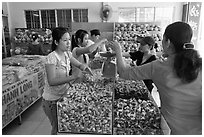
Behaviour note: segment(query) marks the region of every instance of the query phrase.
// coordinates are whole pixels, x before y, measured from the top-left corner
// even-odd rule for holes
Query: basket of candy
[[[71,88],[69,90],[66,96],[62,97],[60,101],[59,100],[57,104],[58,116],[58,132],[63,133],[72,133],[105,134],[112,134],[112,105],[113,99],[112,92],[113,94],[113,89],[112,85],[113,81],[109,79],[105,79],[101,78],[101,77],[97,79],[97,78],[95,74],[91,80],[91,78],[87,79],[82,83],[77,83],[73,84]]]

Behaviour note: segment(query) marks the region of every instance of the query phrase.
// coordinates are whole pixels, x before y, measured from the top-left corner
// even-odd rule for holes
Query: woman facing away
[[[70,83],[78,79],[78,75],[69,75],[70,67],[71,69],[71,64],[76,67],[80,69],[82,71],[86,70],[89,72],[90,69],[85,65],[76,60],[72,55],[70,50],[71,44],[71,40],[70,35],[67,29],[62,27],[58,27],[53,29],[52,34],[53,39],[52,46],[52,51],[47,57],[45,63],[46,76],[45,81],[45,87],[44,92],[42,95],[43,98],[42,103],[43,109],[47,117],[48,117],[52,127],[51,134],[57,134],[57,126],[58,128],[57,120],[57,105],[56,105],[58,100],[69,91]]]
[[[91,53],[97,49],[97,47],[98,47],[108,41],[106,39],[98,40],[98,42],[96,42],[89,46],[87,46],[89,38],[88,32],[84,30],[80,29],[76,31],[75,35],[72,36],[72,46],[71,48],[73,57],[74,57],[80,62],[83,64],[88,65],[89,61],[89,58],[88,53]],[[81,70],[74,66],[72,68],[72,74],[77,75],[81,78],[82,81],[83,75],[83,74]]]
[[[171,134],[175,134],[179,135],[183,134],[202,134],[202,58],[198,54],[198,52],[194,49],[194,45],[190,42],[193,34],[192,30],[189,24],[182,22],[176,22],[167,26],[163,35],[162,45],[165,54],[169,56],[164,60],[157,60],[141,66],[132,67],[128,67],[122,59],[121,47],[118,42],[113,42],[111,47],[116,53],[117,63],[117,67],[120,77],[126,79],[135,80],[152,79],[154,83],[157,87],[160,95],[161,105],[161,112],[163,116],[171,130]]]

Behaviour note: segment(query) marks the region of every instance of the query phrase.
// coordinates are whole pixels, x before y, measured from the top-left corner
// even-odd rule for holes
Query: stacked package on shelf
[[[14,44],[15,48],[14,50],[14,54],[18,55],[19,54],[27,54],[28,46],[32,41],[32,34],[33,34],[37,33],[39,37],[39,41],[42,46],[43,44],[43,50],[46,55],[51,52],[52,35],[50,34],[52,33],[51,29],[45,28],[27,29],[29,28],[16,28],[15,30],[15,34],[13,38],[14,40]]]
[[[19,67],[21,66],[17,67],[7,65],[3,65],[2,68],[2,86],[7,86],[12,84],[18,81],[24,77],[27,73],[27,70],[23,67]]]
[[[9,84],[12,84],[20,80],[26,76],[31,75],[35,73],[39,72],[39,71],[44,69],[43,60],[44,57],[36,55],[16,55],[18,56],[14,56],[6,58],[2,60],[2,76],[3,86],[5,86]]]
[[[114,39],[120,42],[120,43],[122,47],[123,51],[128,52],[133,51],[131,52],[138,50],[139,45],[138,41],[139,42],[142,37],[148,36],[152,36],[155,40],[156,42],[161,41],[162,37],[161,32],[160,34],[161,29],[158,24],[160,24],[156,22],[142,23],[133,23],[129,22],[131,23],[117,23],[115,24],[114,33]]]
[[[24,55],[23,58],[25,58],[27,61],[25,67],[27,69],[28,73],[28,75],[33,74],[39,72],[39,71],[44,69],[44,64],[45,56],[33,55]]]
[[[114,91],[114,106],[113,119],[114,123],[113,124],[113,134],[120,135],[154,135],[163,134],[163,133],[160,126],[161,118],[161,114],[154,101],[151,100],[148,91],[142,81],[117,80],[116,83]]]
[[[65,96],[59,100],[57,104],[58,114],[58,132],[63,133],[79,133],[102,134],[112,134],[112,109],[113,95],[112,97],[113,89],[112,90],[113,81],[110,79],[105,79],[99,76],[101,76],[100,69],[99,71],[95,70],[93,74],[95,75],[92,77],[87,75],[87,79],[82,83],[76,83],[72,85],[69,89],[66,96]]]

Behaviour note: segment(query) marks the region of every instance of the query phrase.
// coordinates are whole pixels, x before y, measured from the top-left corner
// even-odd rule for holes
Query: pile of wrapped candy
[[[114,112],[113,121],[114,123],[113,134],[120,135],[154,135],[163,134],[161,129],[160,127],[161,115],[158,109],[155,104],[149,97],[148,91],[144,86],[144,85],[141,81],[137,81],[119,80],[116,84],[114,91],[115,91],[114,106],[113,110]]]
[[[72,85],[72,86],[68,91],[67,95],[62,98],[57,104],[58,112],[58,131],[62,133],[62,132],[73,133],[83,133],[106,134],[112,134],[112,101],[113,103],[112,88],[113,82],[112,80],[104,79],[99,79],[94,78],[90,79],[87,79],[87,81],[83,83],[77,83]]]
[[[151,100],[147,89],[142,81],[133,81],[117,79],[106,79],[101,76],[101,70],[94,70],[93,76],[87,75],[85,80],[81,83],[76,83],[72,85],[69,89],[67,95],[63,97],[59,100],[57,104],[58,112],[58,132],[63,133],[84,133],[103,134],[126,135],[158,135],[163,133],[160,127],[161,115],[159,110],[156,105],[154,101]]]
[[[114,95],[115,99],[119,99],[120,98],[125,99],[129,99],[133,97],[137,99],[148,100],[149,100],[149,94],[147,89],[143,82],[144,81],[138,81],[140,80],[135,81],[127,80],[118,79],[116,83],[115,84],[114,92],[116,94]]]
[[[17,28],[15,31],[14,42],[17,43],[21,43],[32,42],[32,34],[33,34],[37,33],[39,37],[39,40],[40,42],[49,43],[51,44],[52,40],[52,36],[51,35],[52,31],[49,29],[42,28],[40,29],[33,29],[21,28]]]
[[[2,60],[2,76],[3,86],[9,85],[14,83],[29,75],[35,74],[35,73],[39,72],[39,71],[44,69],[43,60],[44,57],[43,56],[33,55],[17,55],[15,56],[9,57]]]
[[[120,42],[121,47],[124,52],[128,52],[132,51],[133,52],[138,50],[139,45],[138,41],[139,42],[142,37],[148,36],[152,36],[155,40],[157,42],[162,40],[162,36],[160,32],[161,30],[160,26],[156,23],[157,24],[151,23],[144,23],[140,24],[136,23],[131,23],[125,22],[127,23],[117,23],[115,24],[114,33],[114,39]]]

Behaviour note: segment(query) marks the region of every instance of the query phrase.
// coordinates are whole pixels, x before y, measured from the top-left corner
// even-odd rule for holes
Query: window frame
[[[167,6],[169,7],[120,7],[118,8],[119,12],[123,12],[121,11],[127,9],[133,10],[132,9],[136,10],[134,12],[134,19],[130,19],[129,21],[128,20],[122,21],[120,21],[121,16],[120,18],[121,13],[119,13],[119,17],[118,22],[153,22],[158,22],[158,16],[155,14],[157,14],[157,10],[159,9],[163,9],[161,8],[165,9],[165,8],[169,10],[172,10],[171,17],[167,19],[169,19],[169,22],[171,22],[173,18],[174,7],[173,7]],[[145,19],[143,20],[137,19],[137,16],[139,16],[137,12],[138,9],[142,9],[140,8],[144,8],[144,10],[147,8],[152,8],[154,11],[153,19],[152,21],[147,19],[146,21]],[[170,15],[165,16],[167,17]]]
[[[71,10],[70,17],[71,15],[71,21],[64,26],[68,25],[67,26],[69,27],[71,22],[85,22],[87,21],[88,23],[88,8],[84,8],[80,9],[48,9],[32,10],[24,10],[24,15],[26,23],[27,28],[33,28],[31,29],[38,28],[46,28],[57,27],[61,25],[57,22],[59,21],[58,16],[58,11],[62,10],[66,11],[67,10]],[[55,15],[54,13],[55,18],[54,22],[54,26],[53,27],[52,22],[49,21],[47,25],[43,25],[43,22],[44,18],[42,16],[42,12],[45,11],[50,12],[54,10]],[[35,22],[32,22],[32,15],[30,15],[30,18],[31,22],[28,26],[28,22],[29,23],[27,18],[29,18],[29,17],[26,17],[26,12],[32,12],[30,13],[34,12],[34,11],[39,13],[38,20],[40,25],[37,27],[34,26]],[[76,16],[78,15],[74,15],[74,10],[76,10],[80,11],[78,17],[78,21],[74,21],[74,16]],[[52,19],[49,16],[46,18]],[[65,20],[64,22],[66,22]]]

